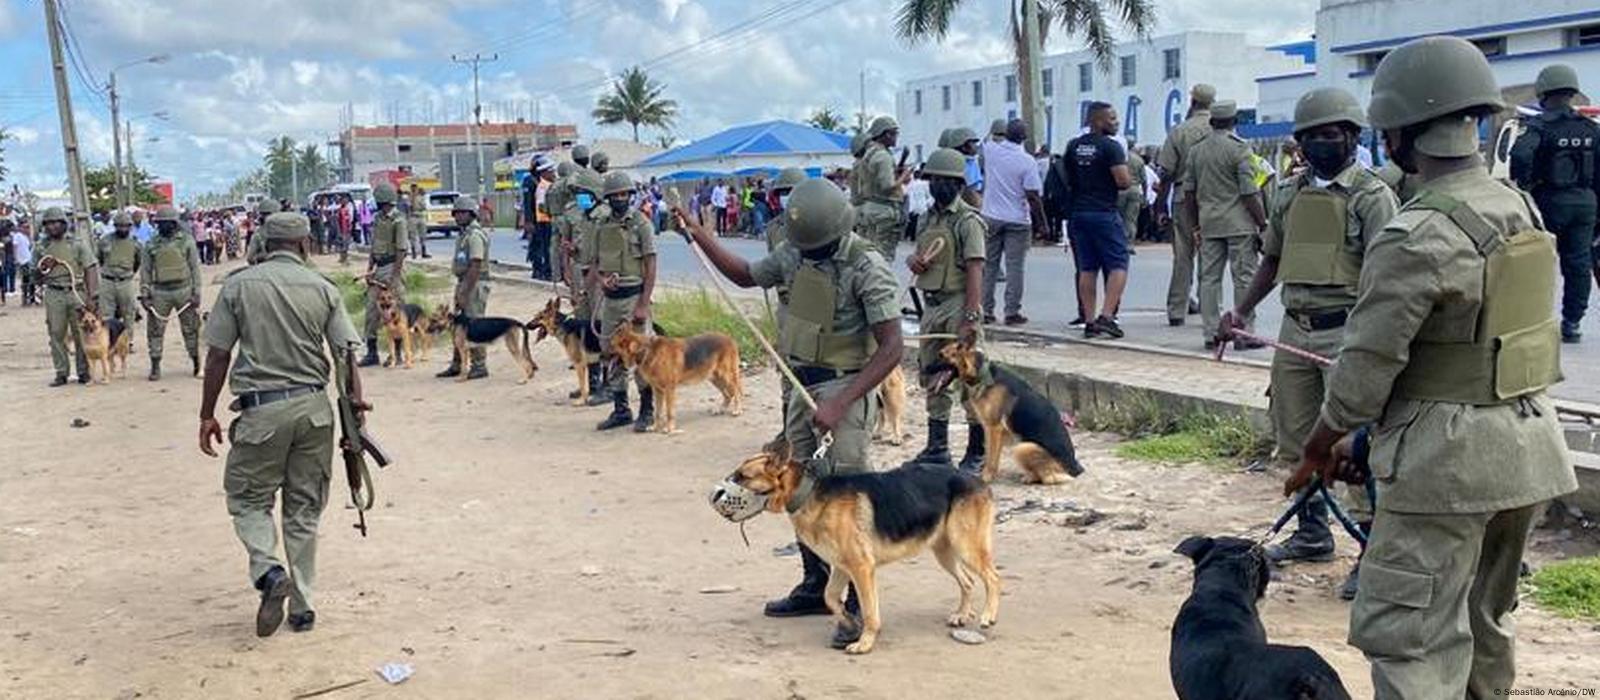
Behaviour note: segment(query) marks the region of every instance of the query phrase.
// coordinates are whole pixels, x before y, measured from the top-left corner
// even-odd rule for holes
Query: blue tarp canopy
[[[848,154],[850,139],[848,135],[828,131],[791,121],[777,120],[730,128],[686,145],[657,154],[637,164],[643,168],[662,167],[728,158],[774,156],[796,154]]]

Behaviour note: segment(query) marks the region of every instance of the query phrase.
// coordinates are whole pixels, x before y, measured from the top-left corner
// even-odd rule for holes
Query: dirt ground
[[[1278,476],[1156,466],[1116,459],[1110,436],[1077,435],[1088,474],[1062,487],[1023,486],[1009,467],[995,488],[1004,514],[995,543],[1006,586],[999,624],[981,647],[955,643],[942,623],[957,599],[954,584],[928,555],[881,573],[885,626],[874,654],[852,658],[826,648],[828,621],[764,619],[759,606],[795,582],[799,561],[774,552],[792,538],[785,519],[768,515],[751,522],[749,548],[705,503],[709,486],[760,445],[777,426],[777,384],[769,371],[748,377],[749,410],[739,418],[711,415],[716,393],[706,385],[685,391],[677,436],[593,433],[605,409],[564,406],[573,379],[553,342],[534,348],[541,370],[530,385],[516,386],[503,348],[490,350],[490,379],[462,385],[432,378],[440,358],[415,369],[366,372],[373,429],[398,462],[377,475],[378,502],[366,540],[353,531],[346,487],[337,475],[323,521],[317,630],[257,639],[252,624],[256,598],[224,506],[220,461],[199,454],[195,441],[200,383],[183,371],[176,323],[168,332],[169,377],[149,384],[141,328],[129,377],[104,386],[52,388],[41,309],[0,308],[0,430],[6,446],[0,493],[0,698],[289,698],[357,681],[323,698],[834,698],[945,697],[1172,698],[1166,662],[1171,622],[1190,585],[1190,565],[1170,549],[1186,535],[1259,532],[1279,510]],[[1271,588],[1261,611],[1273,641],[1314,646],[1338,669],[1356,697],[1371,697],[1364,661],[1345,641],[1348,607],[1330,594],[1354,553],[1345,540],[1338,563],[1292,567]],[[1600,627],[1552,618],[1528,604],[1519,615],[1523,686],[1600,688]],[[544,298],[530,287],[499,285],[490,312],[529,318]],[[897,464],[921,444],[920,396],[913,396],[907,444],[875,449],[878,466]],[[412,664],[416,675],[391,687],[373,672],[388,661]]]

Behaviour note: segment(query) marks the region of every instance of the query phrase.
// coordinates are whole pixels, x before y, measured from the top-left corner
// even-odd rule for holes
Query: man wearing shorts
[[[1092,102],[1087,110],[1088,132],[1068,143],[1063,155],[1069,193],[1067,214],[1069,227],[1073,232],[1073,254],[1079,272],[1077,281],[1082,317],[1089,320],[1084,325],[1084,338],[1108,337],[1121,338],[1125,334],[1115,320],[1127,279],[1128,251],[1127,234],[1118,205],[1119,193],[1134,184],[1123,146],[1112,138],[1119,130],[1118,114],[1112,106],[1103,102]],[[1096,316],[1097,282],[1102,275],[1105,280],[1105,300]]]

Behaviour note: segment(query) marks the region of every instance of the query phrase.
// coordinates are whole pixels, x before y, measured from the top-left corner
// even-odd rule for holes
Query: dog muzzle
[[[726,478],[710,491],[709,499],[711,507],[720,515],[732,522],[742,522],[757,516],[765,510],[768,502],[768,495],[755,492]]]

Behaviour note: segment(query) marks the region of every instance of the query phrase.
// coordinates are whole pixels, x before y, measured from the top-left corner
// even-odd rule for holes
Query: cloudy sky
[[[891,112],[896,86],[905,79],[1008,61],[1004,0],[971,0],[957,15],[953,34],[941,45],[908,46],[893,37],[894,0],[271,0],[61,0],[69,30],[81,46],[82,68],[90,81],[103,85],[111,68],[160,53],[173,56],[169,63],[125,68],[117,73],[124,115],[133,119],[138,163],[177,183],[180,198],[224,188],[258,163],[265,141],[283,133],[302,141],[325,142],[342,128],[349,113],[357,124],[461,120],[472,99],[470,71],[449,61],[452,53],[498,53],[499,61],[482,66],[484,115],[576,123],[583,138],[628,136],[627,126],[596,128],[587,116],[608,75],[642,62],[682,107],[674,135],[689,140],[730,124],[774,118],[799,119],[824,104],[851,115],[858,103],[858,74],[866,70],[868,112]],[[34,0],[0,0],[0,57],[9,79],[0,84],[0,124],[13,134],[5,155],[11,180],[29,188],[61,188],[64,178],[42,4]],[[1317,0],[1157,0],[1160,34],[1192,29],[1239,31],[1262,43],[1308,37]],[[109,107],[74,71],[70,71],[79,139],[91,166],[111,159]],[[1076,41],[1052,37],[1049,52],[1076,49]]]

